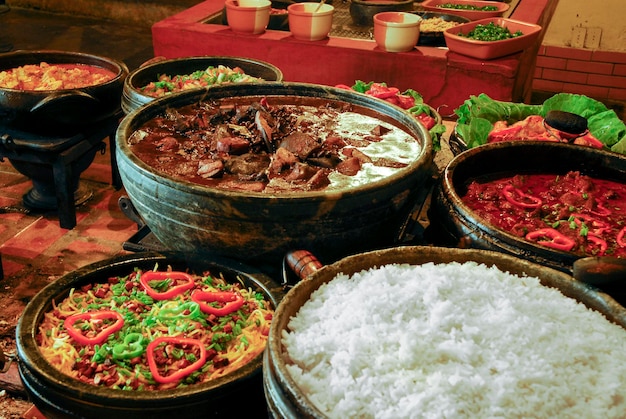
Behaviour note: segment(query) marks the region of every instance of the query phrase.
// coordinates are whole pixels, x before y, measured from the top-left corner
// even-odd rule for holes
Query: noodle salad
[[[61,372],[89,384],[124,390],[163,390],[206,382],[225,375],[241,367],[263,352],[274,311],[261,293],[245,288],[241,282],[230,283],[205,271],[201,276],[178,271],[158,271],[156,266],[151,272],[136,269],[125,277],[110,277],[106,283],[89,284],[77,289],[71,289],[68,296],[57,304],[54,300],[52,309],[45,314],[39,328],[38,340],[39,348],[45,358]]]

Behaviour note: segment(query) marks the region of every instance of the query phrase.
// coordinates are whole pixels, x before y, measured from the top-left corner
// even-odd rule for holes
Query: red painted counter
[[[189,9],[154,24],[152,28],[153,43],[155,55],[170,58],[199,55],[240,56],[265,60],[279,67],[284,75],[284,80],[331,85],[340,84],[352,84],[355,80],[372,81],[383,81],[402,90],[411,88],[421,93],[426,103],[439,109],[443,116],[449,114],[470,96],[485,93],[495,99],[520,102],[528,101],[538,48],[558,0],[520,0],[508,17],[543,26],[544,30],[534,46],[523,52],[494,60],[483,61],[448,52],[447,48],[420,47],[405,53],[388,53],[379,49],[373,40],[332,37],[322,41],[308,42],[294,39],[289,32],[269,30],[259,35],[242,35],[233,33],[227,25],[203,23],[222,12],[223,0],[207,0]]]

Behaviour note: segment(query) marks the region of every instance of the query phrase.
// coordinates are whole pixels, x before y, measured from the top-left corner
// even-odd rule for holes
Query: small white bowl
[[[373,19],[374,25],[374,37],[378,46],[385,51],[390,52],[406,52],[414,49],[419,39],[420,33],[420,26],[422,18],[415,14],[404,12],[382,12],[375,15]]]
[[[254,5],[244,6],[240,5],[237,0],[226,0],[225,4],[228,26],[235,32],[245,34],[261,34],[265,31],[269,23],[271,7],[271,0],[255,0]]]
[[[327,38],[332,26],[332,21],[335,8],[331,5],[312,2],[305,2],[303,3],[294,3],[288,6],[288,16],[290,32],[296,39],[310,41],[322,40]]]

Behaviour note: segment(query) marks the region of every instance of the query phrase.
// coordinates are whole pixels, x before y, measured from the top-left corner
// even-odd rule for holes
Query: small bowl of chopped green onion
[[[425,0],[421,3],[421,7],[426,11],[451,14],[464,17],[472,21],[496,17],[502,17],[505,12],[510,8],[509,4],[503,2],[493,1],[467,0]]]
[[[449,51],[479,59],[488,60],[502,57],[523,51],[534,45],[542,29],[541,26],[507,18],[490,18],[471,22],[453,27],[445,30],[444,35]]]

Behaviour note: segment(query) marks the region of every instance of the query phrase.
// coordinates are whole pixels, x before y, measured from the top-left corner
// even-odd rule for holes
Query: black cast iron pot
[[[279,263],[284,254],[293,249],[308,249],[324,260],[335,260],[344,255],[391,245],[397,239],[399,230],[413,207],[421,189],[432,176],[433,162],[432,141],[426,129],[411,114],[385,101],[366,95],[333,87],[299,83],[267,83],[254,84],[230,84],[182,93],[155,100],[126,116],[120,124],[116,136],[118,165],[125,189],[136,210],[156,237],[168,249],[201,254],[214,253],[248,261]],[[174,178],[143,162],[134,154],[128,143],[130,135],[146,122],[163,113],[166,108],[177,108],[203,100],[216,101],[226,105],[251,103],[266,97],[271,104],[294,104],[320,106],[333,102],[338,106],[354,105],[356,110],[394,124],[416,139],[419,150],[406,167],[386,177],[356,186],[326,190],[280,193],[248,192],[224,190]]]
[[[582,257],[573,253],[556,250],[534,244],[485,223],[460,199],[466,192],[467,185],[476,178],[494,178],[523,173],[564,174],[570,171],[579,171],[584,175],[626,183],[626,156],[608,151],[582,146],[549,142],[525,142],[503,142],[489,144],[470,149],[456,156],[446,167],[435,190],[430,215],[433,222],[431,236],[438,244],[494,250],[512,254],[537,263],[566,272],[571,273],[573,262]]]
[[[248,75],[268,81],[283,81],[283,75],[280,69],[267,62],[243,57],[211,56],[196,56],[152,61],[131,72],[124,82],[122,102],[121,107],[126,114],[156,99],[141,92],[141,88],[152,82],[157,81],[162,74],[172,76],[189,74],[201,70],[205,70],[210,66],[216,67],[222,65],[231,68],[239,67]]]
[[[537,277],[543,285],[557,289],[566,296],[580,302],[588,307],[601,313],[609,320],[626,329],[626,310],[608,295],[594,290],[585,284],[562,272],[498,252],[474,249],[463,249],[416,246],[406,246],[373,251],[350,256],[312,271],[286,294],[275,314],[270,330],[269,340],[264,356],[263,380],[269,412],[272,418],[312,418],[321,419],[326,417],[307,397],[306,389],[300,387],[291,376],[287,367],[290,362],[281,342],[283,331],[287,330],[289,321],[311,297],[320,286],[332,280],[339,274],[350,276],[360,271],[396,263],[401,264],[422,265],[430,262],[435,263],[465,262],[472,261],[490,266],[495,266],[502,271],[521,276]],[[418,281],[424,278],[414,278]]]
[[[262,384],[262,355],[258,356],[240,369],[210,382],[178,389],[148,392],[115,390],[93,386],[64,375],[54,368],[39,352],[36,337],[43,314],[52,309],[52,302],[60,300],[67,296],[70,289],[95,282],[104,282],[111,276],[128,275],[135,267],[150,270],[157,264],[161,267],[171,266],[175,270],[189,270],[198,273],[208,270],[215,274],[221,272],[227,281],[232,282],[239,280],[246,286],[261,293],[276,308],[283,296],[281,287],[266,275],[254,268],[223,258],[215,258],[202,260],[175,253],[157,253],[150,252],[115,257],[83,267],[64,276],[44,288],[29,302],[18,324],[16,333],[20,375],[31,400],[47,419],[62,418],[162,418],[181,417],[186,418],[231,417],[240,413],[244,417],[264,417],[266,413]]]
[[[38,65],[43,62],[50,64],[82,64],[96,66],[112,71],[116,76],[110,81],[96,85],[75,89],[36,91],[27,91],[0,87],[0,117],[6,123],[29,132],[49,134],[69,134],[78,132],[81,128],[102,120],[113,115],[119,110],[120,106],[123,83],[128,73],[128,67],[123,63],[113,59],[83,53],[48,50],[35,51],[20,50],[0,55],[0,71],[7,70],[26,65]]]

